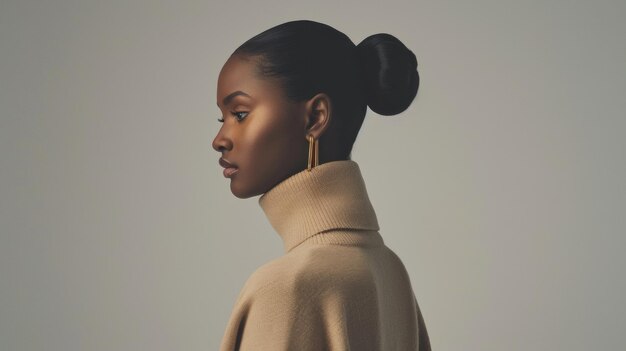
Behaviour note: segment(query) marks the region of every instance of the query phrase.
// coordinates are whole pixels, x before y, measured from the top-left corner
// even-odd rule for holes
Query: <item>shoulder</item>
[[[296,250],[268,262],[256,269],[249,277],[245,284],[245,289],[257,298],[265,296],[291,296],[296,301],[303,298],[310,299],[312,295],[319,296],[329,293],[336,295],[344,295],[370,288],[374,289],[374,280],[365,256],[357,250],[348,250],[340,246],[313,246],[305,249]]]
[[[342,267],[346,257],[353,255],[353,250],[339,250],[329,245],[321,245],[315,247],[299,248],[262,265],[251,274],[246,283],[245,310],[239,323],[234,324],[233,330],[237,330],[241,350],[312,350],[329,349],[328,342],[332,336],[332,345],[338,349],[347,349],[355,343],[359,343],[362,333],[373,336],[377,335],[375,330],[354,334],[348,333],[347,316],[353,315],[360,319],[365,315],[375,317],[374,313],[365,312],[364,308],[377,306],[374,294],[365,292],[361,289],[349,288],[354,271],[354,267]],[[377,326],[375,322],[359,329],[366,330],[367,326]],[[375,287],[368,291],[375,292]]]

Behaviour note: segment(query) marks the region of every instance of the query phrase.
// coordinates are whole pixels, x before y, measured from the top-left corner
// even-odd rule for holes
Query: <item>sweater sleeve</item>
[[[348,339],[344,323],[343,309],[341,299],[325,293],[323,288],[317,287],[294,286],[293,284],[278,284],[274,283],[266,289],[257,290],[250,299],[249,309],[245,321],[240,327],[239,335],[240,345],[238,351],[285,351],[298,350],[302,351],[337,350],[347,350],[351,348],[351,343]]]
[[[426,327],[424,319],[420,309],[415,295],[414,294],[414,298],[417,312],[418,323],[418,327],[419,335],[418,334],[419,342],[419,351],[431,351],[431,347],[428,333]]]

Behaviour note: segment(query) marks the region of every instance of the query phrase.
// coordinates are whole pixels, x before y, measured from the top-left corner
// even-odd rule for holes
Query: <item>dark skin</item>
[[[230,191],[238,198],[247,198],[263,194],[286,178],[307,168],[309,143],[306,137],[311,134],[317,141],[329,129],[332,113],[331,99],[325,93],[318,93],[306,101],[296,102],[288,100],[277,80],[257,76],[254,70],[256,62],[247,57],[234,55],[229,58],[220,72],[217,85],[217,104],[222,113],[223,123],[211,146],[225,159],[238,168],[237,172],[231,176]],[[333,146],[329,143],[319,142],[319,164],[338,159],[336,155],[332,155]],[[251,97],[240,95],[235,96],[224,104],[223,99],[240,90]]]

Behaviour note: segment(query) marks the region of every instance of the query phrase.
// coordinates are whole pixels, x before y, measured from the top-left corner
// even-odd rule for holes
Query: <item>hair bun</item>
[[[416,96],[419,84],[419,75],[417,69],[417,60],[415,54],[405,46],[402,42],[392,35],[385,33],[379,33],[367,37],[356,46],[358,57],[360,61],[365,87],[366,101],[371,110],[380,115],[393,115],[401,113],[408,108]]]

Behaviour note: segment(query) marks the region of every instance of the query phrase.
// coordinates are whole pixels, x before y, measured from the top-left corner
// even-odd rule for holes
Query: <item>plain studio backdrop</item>
[[[397,36],[417,55],[421,82],[417,98],[403,114],[384,118],[369,111],[353,152],[353,159],[359,163],[386,243],[405,262],[435,350],[625,350],[626,186],[626,119],[626,3],[622,1],[409,1],[403,2],[273,1],[253,2],[167,1],[1,1],[0,12],[0,350],[112,351],[151,350],[217,350],[237,295],[248,276],[260,265],[283,254],[281,239],[271,228],[255,197],[243,200],[233,196],[217,162],[219,154],[210,147],[222,115],[216,104],[217,75],[226,59],[239,44],[267,28],[294,19],[311,19],[332,25],[357,43],[371,34],[385,32]]]

